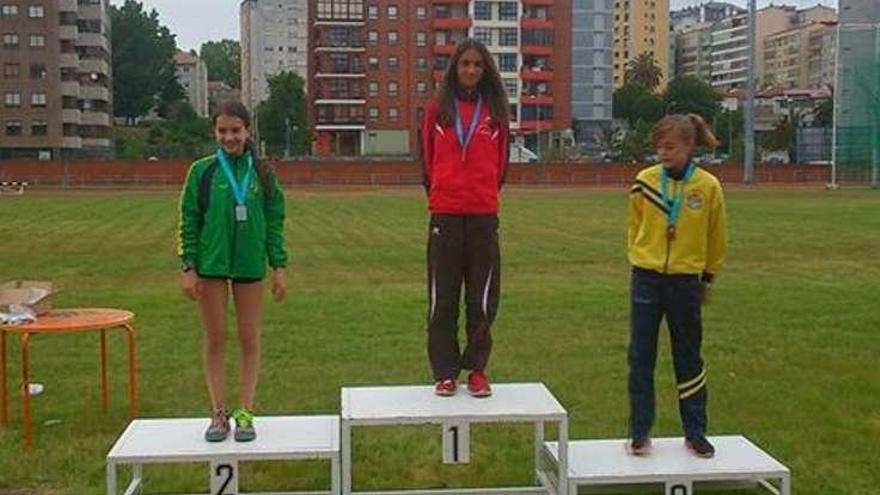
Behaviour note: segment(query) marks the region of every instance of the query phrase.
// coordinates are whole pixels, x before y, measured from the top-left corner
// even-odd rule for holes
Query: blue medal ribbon
[[[668,190],[668,184],[670,179],[668,171],[666,167],[662,167],[661,184],[662,201],[669,209],[667,216],[667,227],[670,237],[674,237],[676,226],[680,216],[683,197],[683,191],[686,184],[695,172],[696,168],[693,163],[688,163],[681,183],[681,187],[676,189],[674,197],[671,200]]]
[[[237,180],[231,166],[229,158],[226,152],[222,148],[217,150],[216,156],[231,187],[237,206],[245,206],[246,195],[254,170],[252,154],[246,153],[247,167],[247,171],[240,185]]]
[[[458,141],[462,149],[462,160],[464,160],[468,146],[474,135],[479,122],[482,111],[483,101],[481,97],[478,97],[476,105],[467,134],[465,134],[464,127],[461,117],[461,113],[459,109],[459,104],[457,100],[455,102],[455,128]]]

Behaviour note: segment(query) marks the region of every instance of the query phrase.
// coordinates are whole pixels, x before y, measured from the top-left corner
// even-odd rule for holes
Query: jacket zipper
[[[664,274],[668,274],[669,263],[671,248],[671,240],[669,236],[668,230],[667,229],[666,240],[666,254],[664,268]],[[673,196],[674,197],[678,194],[678,184],[676,183],[674,187]],[[668,204],[666,206],[672,208]]]

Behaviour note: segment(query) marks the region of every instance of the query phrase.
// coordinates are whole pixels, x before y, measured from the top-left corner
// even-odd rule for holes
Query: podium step
[[[651,455],[640,457],[630,455],[625,451],[626,439],[602,440],[585,440],[569,441],[568,476],[572,494],[577,493],[577,487],[609,485],[662,484],[685,481],[688,485],[701,482],[752,482],[766,485],[767,480],[779,480],[779,493],[788,494],[789,469],[743,436],[717,436],[709,438],[716,448],[716,456],[711,459],[699,459],[686,449],[683,438],[654,438]],[[553,461],[558,461],[559,455],[557,442],[545,442],[546,452]],[[692,493],[688,490],[680,493]]]
[[[447,422],[451,421],[484,422],[529,421],[535,419],[557,420],[567,418],[566,411],[543,383],[525,383],[521,384],[493,384],[493,396],[486,398],[473,398],[462,388],[453,397],[439,397],[434,394],[431,386],[347,387],[342,389],[341,399],[343,420],[355,423],[383,423],[394,424]]]
[[[242,460],[256,460],[326,458],[339,453],[339,416],[266,416],[255,419],[258,437],[254,442],[237,443],[231,437],[224,442],[212,443],[204,441],[204,432],[209,423],[209,418],[148,419],[132,421],[107,455],[108,462],[125,463],[154,463],[211,461],[226,457]]]

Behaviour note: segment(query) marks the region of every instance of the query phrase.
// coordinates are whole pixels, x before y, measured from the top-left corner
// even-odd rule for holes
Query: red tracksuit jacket
[[[437,122],[439,103],[433,98],[427,106],[422,127],[422,160],[425,185],[428,191],[430,212],[438,214],[496,214],[499,209],[499,191],[503,183],[509,156],[509,125],[505,122],[497,122],[492,119],[485,100],[477,127],[467,149],[463,152],[453,123],[444,127]],[[475,101],[458,100],[459,111],[466,133],[477,106]]]

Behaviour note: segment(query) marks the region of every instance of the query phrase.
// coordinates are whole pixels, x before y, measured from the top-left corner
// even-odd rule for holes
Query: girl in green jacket
[[[284,232],[285,206],[283,192],[273,171],[258,160],[250,136],[250,115],[240,102],[224,104],[213,119],[218,148],[215,154],[194,162],[189,171],[181,199],[178,253],[182,263],[182,290],[185,295],[198,303],[205,334],[203,344],[203,363],[213,412],[210,425],[205,433],[206,441],[216,442],[225,440],[230,432],[229,414],[225,406],[225,346],[227,306],[230,288],[234,299],[241,352],[240,387],[241,406],[230,415],[236,422],[235,441],[252,441],[256,436],[253,413],[260,358],[259,332],[262,313],[262,292],[267,262],[271,269],[271,290],[276,302],[282,302],[286,292]]]

